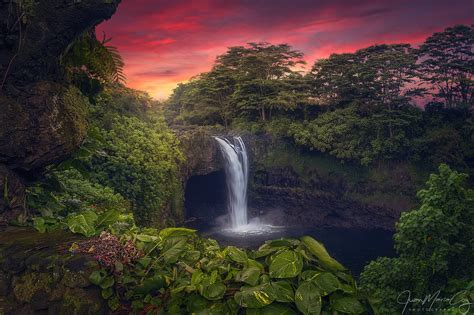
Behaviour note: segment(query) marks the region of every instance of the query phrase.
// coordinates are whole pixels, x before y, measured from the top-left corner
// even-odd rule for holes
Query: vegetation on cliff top
[[[429,162],[433,171],[442,162],[469,171],[474,169],[473,122],[472,107],[474,103],[472,53],[474,42],[474,31],[472,26],[459,25],[431,35],[417,50],[406,44],[380,45],[371,46],[352,53],[334,54],[327,58],[316,61],[309,73],[303,74],[300,68],[302,53],[294,50],[287,45],[273,45],[266,43],[252,43],[247,46],[232,47],[224,54],[218,57],[212,70],[195,77],[188,83],[180,84],[167,102],[167,118],[174,124],[214,125],[218,124],[235,127],[253,132],[269,132],[289,139],[302,148],[324,152],[344,161],[356,161],[365,165],[387,160],[405,160]],[[423,111],[418,105],[423,101],[428,102]]]

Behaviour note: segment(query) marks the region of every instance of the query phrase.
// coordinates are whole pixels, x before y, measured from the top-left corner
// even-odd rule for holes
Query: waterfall
[[[233,137],[232,141],[222,137],[214,137],[218,144],[224,158],[225,164],[226,181],[228,196],[228,210],[231,220],[232,228],[236,229],[248,225],[247,212],[247,195],[248,173],[248,159],[245,145],[241,137],[237,136],[238,137]]]

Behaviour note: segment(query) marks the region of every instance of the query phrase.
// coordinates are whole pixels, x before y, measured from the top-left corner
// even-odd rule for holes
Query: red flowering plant
[[[92,255],[102,266],[112,269],[115,272],[120,272],[123,270],[123,266],[131,264],[135,262],[143,256],[143,252],[137,248],[131,240],[127,240],[126,242],[121,242],[118,237],[108,232],[102,231],[100,236],[92,238],[82,242],[76,242],[71,246],[70,251],[76,253],[84,253]]]

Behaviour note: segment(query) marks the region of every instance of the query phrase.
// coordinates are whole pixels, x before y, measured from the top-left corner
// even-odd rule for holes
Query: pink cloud
[[[377,43],[387,43],[404,42],[417,45],[434,32],[455,24],[471,24],[473,20],[470,13],[474,11],[474,3],[470,0],[459,0],[456,5],[440,0],[421,0],[416,2],[405,0],[396,1],[304,0],[276,0],[272,1],[252,0],[221,1],[217,0],[177,0],[173,1],[155,0],[124,0],[113,18],[97,27],[97,32],[104,32],[113,38],[111,44],[117,46],[124,58],[126,65],[125,71],[129,86],[149,92],[155,98],[166,98],[178,82],[182,82],[199,73],[210,69],[216,56],[225,52],[228,46],[242,45],[248,42],[268,41],[274,43],[287,43],[305,53],[309,68],[316,59],[327,57],[332,53],[350,52]]]

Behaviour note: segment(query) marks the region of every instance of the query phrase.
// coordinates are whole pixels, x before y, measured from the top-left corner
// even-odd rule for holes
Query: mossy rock
[[[15,297],[19,302],[26,303],[31,303],[35,295],[41,294],[45,293],[47,297],[51,293],[52,289],[51,288],[54,283],[53,275],[46,273],[42,273],[30,272],[32,273],[27,273],[19,277],[15,277],[12,284],[13,292]]]
[[[92,272],[99,269],[99,264],[89,255],[72,253],[68,250],[73,242],[84,238],[64,231],[57,231],[46,234],[41,234],[29,228],[16,228],[10,227],[0,232],[0,308],[7,314],[16,314],[21,313],[28,314],[40,311],[52,314],[93,314],[106,313],[107,308],[105,302],[101,297],[99,288],[91,285],[88,279]]]

